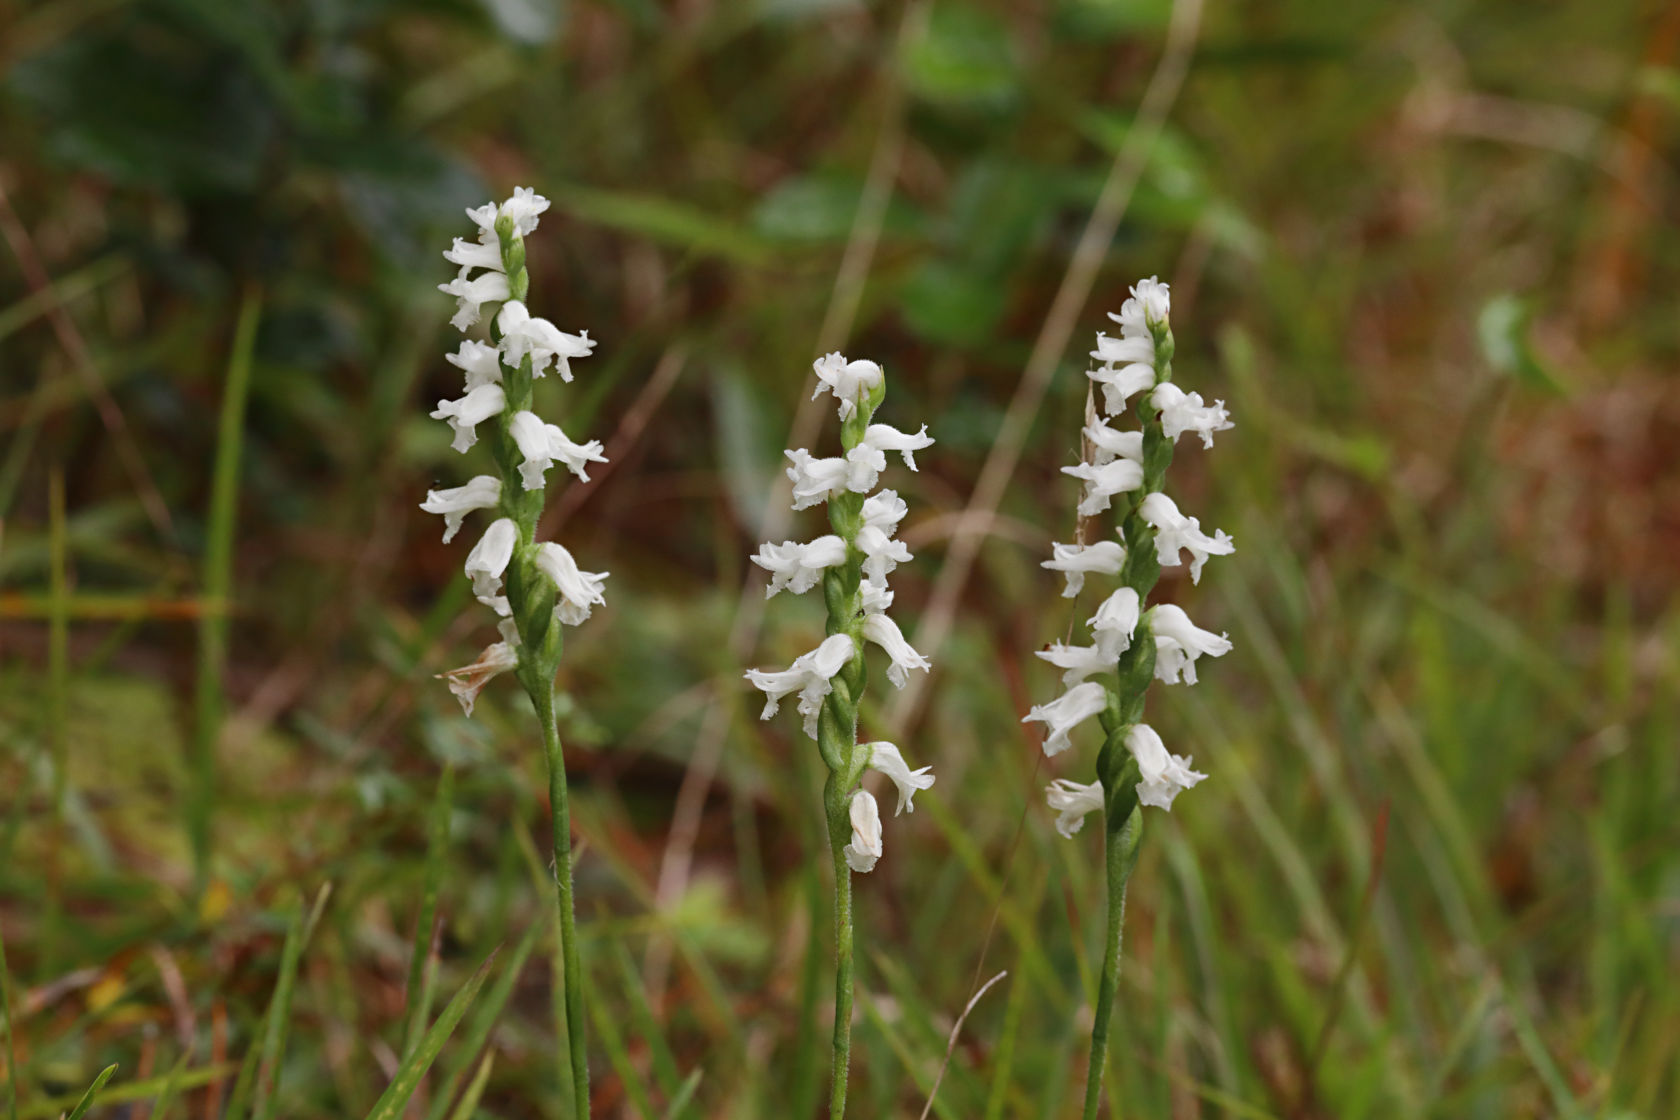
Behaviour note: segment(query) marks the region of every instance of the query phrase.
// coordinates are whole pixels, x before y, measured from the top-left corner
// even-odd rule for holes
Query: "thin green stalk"
[[[1082,1120],[1095,1120],[1098,1114],[1106,1063],[1110,1023],[1120,978],[1126,891],[1131,871],[1135,864],[1142,827],[1141,807],[1134,800],[1132,809],[1119,829],[1105,829],[1105,853],[1107,869],[1107,919],[1103,970],[1093,1024]]]
[[[249,291],[242,300],[229,359],[214,462],[204,558],[203,585],[205,608],[200,620],[191,788],[187,815],[196,889],[201,892],[209,882],[215,790],[216,747],[223,719],[223,676],[227,643],[228,611],[232,581],[232,560],[246,404],[262,300],[259,292]]]
[[[556,905],[565,974],[559,979],[564,987],[567,1035],[574,1093],[574,1115],[580,1120],[589,1116],[590,1105],[581,960],[575,927],[569,824],[569,802],[564,757],[557,726],[551,688],[543,697],[532,696],[542,728],[549,782],[552,850],[555,863]]]
[[[850,1032],[853,1008],[853,956],[854,928],[852,907],[851,872],[843,850],[850,837],[846,791],[846,775],[834,771],[825,784],[825,801],[828,806],[830,842],[835,878],[835,950],[836,958],[835,1003],[832,1046],[830,1120],[839,1120],[844,1115],[849,1072]]]

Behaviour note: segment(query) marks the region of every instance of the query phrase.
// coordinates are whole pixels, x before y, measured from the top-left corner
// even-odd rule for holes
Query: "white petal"
[[[590,616],[593,606],[605,603],[603,583],[610,573],[594,573],[580,570],[573,556],[562,546],[553,542],[545,542],[539,546],[535,560],[536,566],[556,585],[558,596],[555,611],[561,622],[568,625],[578,625]]]
[[[1059,813],[1055,826],[1062,836],[1070,838],[1081,830],[1084,816],[1091,812],[1102,812],[1105,808],[1104,793],[1100,782],[1084,784],[1065,779],[1057,779],[1045,788],[1046,798],[1049,808]]]
[[[899,797],[895,815],[907,810],[913,812],[913,796],[915,792],[931,787],[935,782],[935,777],[931,772],[931,766],[911,770],[896,745],[886,741],[876,741],[862,745],[870,751],[868,767],[886,775],[895,785]]]
[[[912,648],[892,619],[885,614],[871,614],[866,616],[862,630],[864,637],[882,647],[892,660],[887,675],[895,686],[902,688],[908,683],[908,670],[915,669],[926,671],[931,670],[931,663],[922,655]]]
[[[868,872],[872,870],[883,853],[882,831],[877,802],[867,791],[859,790],[852,795],[849,807],[849,817],[853,832],[852,840],[843,850],[848,865],[854,872]]]
[[[1056,755],[1070,746],[1069,731],[1080,723],[1103,710],[1107,702],[1107,693],[1101,684],[1087,681],[1072,687],[1062,696],[1046,704],[1034,706],[1022,722],[1036,721],[1046,723],[1047,736],[1042,749],[1047,756]]]
[[[479,474],[463,486],[441,490],[428,490],[426,501],[419,506],[424,511],[444,516],[446,526],[442,541],[447,544],[457,534],[467,513],[477,509],[492,508],[499,504],[501,483],[497,477]]]
[[[1089,545],[1054,543],[1052,560],[1042,562],[1041,567],[1066,573],[1066,585],[1062,597],[1073,598],[1081,591],[1086,573],[1119,574],[1125,559],[1125,548],[1117,541],[1100,541]]]

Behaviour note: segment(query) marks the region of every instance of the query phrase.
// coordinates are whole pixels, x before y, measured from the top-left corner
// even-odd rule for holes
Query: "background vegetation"
[[[480,1073],[479,1117],[562,1116],[544,901],[542,759],[516,688],[491,688],[470,723],[432,674],[470,659],[491,634],[421,497],[469,474],[426,409],[455,386],[441,250],[466,227],[460,208],[529,184],[555,200],[531,251],[536,309],[602,343],[546,411],[609,441],[612,468],[557,501],[559,534],[588,567],[611,569],[611,605],[573,634],[563,675],[599,1116],[808,1117],[827,1061],[819,768],[790,715],[761,725],[741,667],[784,662],[820,633],[820,602],[762,604],[748,563],[818,347],[883,361],[895,420],[927,419],[940,445],[894,481],[912,504],[896,612],[937,664],[921,701],[864,713],[940,776],[861,881],[854,1114],[916,1116],[978,984],[1007,969],[964,1022],[932,1112],[945,1118],[1067,1116],[1080,1088],[1100,890],[1100,836],[1056,837],[1038,788],[1057,773],[1088,779],[1093,747],[1045,763],[1019,717],[1055,680],[1030,654],[1084,614],[1037,563],[1071,528],[1084,349],[1138,275],[1172,281],[1180,381],[1228,401],[1239,427],[1173,472],[1181,503],[1236,536],[1239,552],[1177,597],[1238,645],[1197,687],[1155,697],[1150,721],[1213,777],[1151,824],[1134,884],[1111,1082],[1125,1117],[1670,1117],[1680,1114],[1680,614],[1680,390],[1675,383],[1680,9],[1654,1],[1209,4],[1180,89],[1041,401],[1017,388],[1079,234],[1165,48],[1168,0],[889,3],[606,0],[13,0],[0,21],[0,895],[20,1117],[54,1117],[115,1062],[95,1116],[211,1116],[239,1092],[265,1116],[364,1116],[427,1019],[503,946],[412,1112],[439,1118]],[[988,457],[1009,479],[996,517],[961,518]],[[986,533],[971,571],[945,565],[963,525]],[[996,440],[1012,400],[1028,427],[1018,464]],[[959,597],[939,642],[938,580]]]

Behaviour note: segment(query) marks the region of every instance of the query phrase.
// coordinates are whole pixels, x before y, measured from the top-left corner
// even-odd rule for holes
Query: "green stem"
[[[1107,869],[1107,927],[1103,969],[1093,1026],[1082,1120],[1095,1120],[1098,1114],[1106,1063],[1109,1029],[1120,977],[1123,928],[1127,884],[1136,859],[1142,829],[1141,806],[1135,805],[1119,829],[1105,828],[1105,849]]]
[[[555,862],[556,902],[564,970],[559,982],[563,985],[570,1064],[574,1090],[574,1117],[583,1120],[590,1115],[583,979],[575,927],[570,846],[569,802],[564,756],[557,728],[552,692],[550,688],[532,697],[542,728],[548,773],[551,808],[552,849]]]
[[[849,1071],[850,1031],[853,1012],[853,950],[854,930],[851,887],[851,871],[844,854],[844,848],[851,838],[844,774],[832,773],[825,785],[825,802],[828,807],[829,833],[835,880],[835,952],[836,958],[835,1003],[832,1049],[830,1115],[831,1120],[840,1120],[844,1116]]]

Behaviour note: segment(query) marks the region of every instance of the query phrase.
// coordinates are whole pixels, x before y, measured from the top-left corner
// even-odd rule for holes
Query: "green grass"
[[[570,389],[538,400],[572,436],[607,440],[614,467],[557,530],[586,568],[610,570],[609,606],[569,635],[559,714],[569,767],[596,1116],[773,1118],[813,1115],[826,1074],[830,933],[817,761],[790,715],[762,724],[728,645],[782,447],[847,259],[866,264],[845,351],[886,365],[896,418],[927,421],[940,443],[890,479],[913,507],[894,611],[907,628],[923,617],[950,541],[1163,43],[1165,3],[932,4],[925,31],[899,44],[901,6],[568,4],[550,40],[455,0],[431,5],[100,3],[26,7],[0,16],[0,139],[8,198],[51,282],[39,292],[0,248],[0,912],[7,960],[5,1085],[23,1118],[67,1114],[112,1064],[89,1118],[144,1100],[197,1118],[214,1098],[248,1116],[569,1117],[556,1003],[542,748],[515,688],[491,686],[469,722],[434,677],[492,640],[459,575],[473,526],[448,548],[418,502],[467,476],[426,409],[454,389],[441,252],[469,206],[522,183],[556,200],[531,243],[540,312],[602,341]],[[850,1096],[854,1116],[920,1115],[958,1017],[981,981],[1008,970],[965,1019],[930,1117],[1075,1116],[1103,923],[1100,836],[1057,837],[1039,788],[1055,775],[1090,779],[1096,741],[1045,762],[1018,718],[1055,683],[1030,654],[1087,615],[1037,563],[1071,528],[1084,350],[1140,274],[1173,282],[1177,380],[1229,405],[1237,424],[1211,453],[1182,447],[1168,485],[1184,509],[1233,533],[1238,554],[1162,589],[1237,645],[1194,689],[1157,689],[1148,721],[1211,778],[1154,817],[1128,893],[1126,952],[1106,1079],[1119,1116],[1666,1119],[1680,1111],[1680,691],[1672,316],[1680,240],[1671,222],[1674,59],[1659,12],[1563,0],[1520,18],[1488,1],[1412,8],[1209,5],[1191,67],[1028,432],[904,747],[939,783],[886,825],[886,857],[856,883],[858,1002]],[[713,696],[726,733],[681,896],[656,902],[672,811]],[[785,663],[821,634],[821,603],[778,598],[748,663]],[[634,440],[613,448],[616,428],[668,351],[688,357]],[[864,190],[882,133],[901,117],[902,149],[884,205]],[[121,411],[144,473],[110,434],[86,369]],[[866,734],[885,733],[893,700],[877,687],[861,715]],[[859,204],[882,206],[879,244],[852,242]],[[160,531],[134,477],[153,479],[175,532]],[[820,533],[817,512],[794,515],[790,537]],[[63,350],[61,311],[90,364]],[[1623,162],[1629,133],[1658,154]]]

